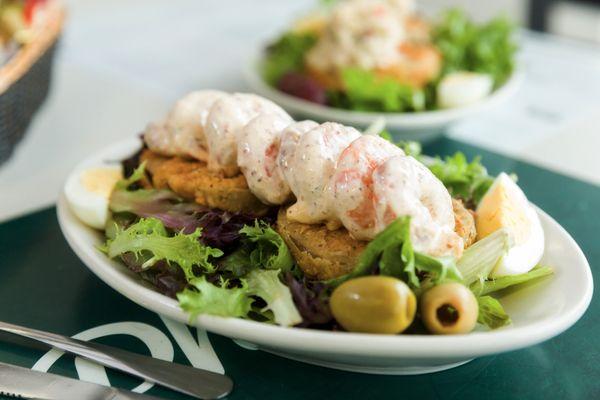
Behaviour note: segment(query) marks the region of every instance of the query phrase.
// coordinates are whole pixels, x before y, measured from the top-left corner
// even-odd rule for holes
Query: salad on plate
[[[475,23],[463,12],[457,9],[450,10],[437,19],[425,18],[417,12],[415,0],[341,0],[324,7],[294,22],[291,28],[267,46],[261,55],[258,67],[265,82],[279,91],[310,102],[334,108],[355,111],[386,113],[418,112],[463,107],[480,102],[505,84],[514,72],[516,45],[513,36],[514,27],[507,19],[499,17],[482,24]]]
[[[500,291],[551,275],[553,269],[538,264],[544,251],[544,233],[537,213],[517,184],[516,177],[504,173],[492,178],[478,159],[468,161],[461,152],[443,159],[423,156],[417,143],[392,143],[386,131],[363,134],[356,129],[333,122],[294,121],[282,108],[264,98],[251,94],[204,90],[190,93],[178,101],[166,117],[145,127],[141,149],[118,165],[103,164],[75,171],[65,184],[65,196],[72,211],[84,223],[105,233],[105,242],[97,250],[121,262],[165,295],[175,298],[192,319],[201,314],[249,319],[269,324],[327,330],[391,334],[464,334],[476,329],[496,329],[512,323],[496,296]]]

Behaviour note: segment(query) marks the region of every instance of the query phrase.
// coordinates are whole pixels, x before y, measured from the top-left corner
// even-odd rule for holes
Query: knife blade
[[[161,400],[156,397],[115,388],[77,380],[53,374],[36,371],[0,362],[0,392],[11,396],[29,399],[52,400],[146,400]]]
[[[87,342],[56,334],[37,330],[0,321],[0,331],[34,340],[56,348],[88,359],[100,364],[189,395],[202,399],[217,399],[225,396],[230,393],[233,387],[233,383],[230,378],[224,375],[175,363],[157,359],[93,342]]]

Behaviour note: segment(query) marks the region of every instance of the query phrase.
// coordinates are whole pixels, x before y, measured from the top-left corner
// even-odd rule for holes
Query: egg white
[[[545,241],[544,232],[538,215],[532,205],[527,205],[526,216],[529,222],[530,226],[529,234],[525,241],[519,244],[513,244],[506,255],[502,258],[492,272],[490,277],[495,278],[503,276],[519,274],[528,272],[538,264],[544,253]]]
[[[470,72],[456,72],[447,75],[442,79],[437,88],[438,105],[442,108],[453,108],[466,106],[477,102],[488,96],[491,92],[493,88],[493,81],[490,75]]]

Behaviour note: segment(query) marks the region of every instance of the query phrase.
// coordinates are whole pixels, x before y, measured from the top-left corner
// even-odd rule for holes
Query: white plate
[[[261,57],[257,54],[248,63],[244,71],[245,79],[252,91],[270,99],[298,118],[307,118],[322,122],[327,121],[333,121],[359,128],[366,128],[378,118],[385,117],[387,129],[391,131],[397,139],[407,140],[430,141],[439,136],[451,125],[467,118],[504,103],[517,92],[524,78],[524,72],[516,70],[505,84],[483,100],[475,104],[459,108],[442,110],[407,113],[385,113],[350,111],[321,105],[289,95],[274,88],[264,81],[259,71]]]
[[[400,335],[393,336],[322,331],[296,328],[286,328],[240,319],[209,316],[200,316],[190,324],[239,340],[250,346],[301,361],[336,368],[360,372],[392,374],[415,374],[437,371],[456,366],[473,358],[531,346],[556,336],[574,324],[584,313],[590,302],[593,290],[592,276],[585,256],[569,234],[555,221],[542,211],[538,210],[546,236],[546,250],[541,263],[555,268],[555,274],[551,277],[505,296],[500,300],[513,320],[513,325],[493,331],[482,331],[456,336]],[[103,234],[87,227],[71,213],[63,195],[58,202],[57,209],[60,226],[70,246],[79,257],[100,279],[131,300],[148,309],[183,323],[190,323],[189,316],[180,309],[176,301],[157,292],[119,262],[110,260],[95,247],[103,241]],[[122,159],[136,151],[141,146],[138,138],[130,138],[102,151],[81,163],[75,170]]]

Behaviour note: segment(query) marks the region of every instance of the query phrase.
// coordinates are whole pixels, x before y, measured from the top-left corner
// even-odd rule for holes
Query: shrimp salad
[[[467,106],[480,101],[505,82],[513,71],[516,46],[512,38],[513,27],[506,19],[498,18],[481,25],[474,23],[461,10],[451,10],[438,19],[427,19],[419,14],[414,0],[341,0],[328,7],[321,8],[295,21],[291,29],[283,34],[266,48],[260,67],[263,77],[268,84],[290,95],[327,106],[360,111],[391,112],[410,112]]]
[[[117,259],[168,296],[175,297],[192,318],[200,314],[245,318],[279,325],[382,334],[415,333],[451,334],[468,333],[479,325],[495,329],[510,324],[510,318],[493,295],[500,290],[552,274],[551,268],[538,265],[544,250],[544,235],[538,216],[513,178],[504,173],[492,178],[477,159],[469,163],[461,152],[445,159],[424,157],[415,143],[393,143],[385,132],[379,135],[364,134],[351,127],[332,122],[294,121],[286,112],[269,100],[250,94],[203,90],[183,96],[164,119],[148,125],[143,136],[144,148],[123,163],[123,168],[91,168],[69,179],[64,192],[73,211],[84,223],[105,231],[106,241],[100,250]],[[221,208],[212,207],[197,196],[185,196],[190,187],[234,200]],[[237,207],[251,195],[266,211],[256,212]],[[160,172],[157,165],[168,166],[168,173]]]

